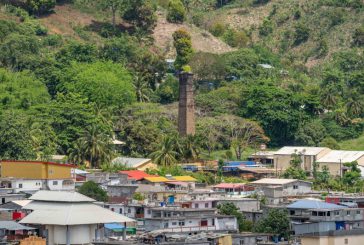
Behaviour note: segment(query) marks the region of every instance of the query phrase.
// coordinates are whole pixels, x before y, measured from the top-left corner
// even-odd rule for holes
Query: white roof
[[[74,169],[74,173],[80,175],[88,174],[90,172],[86,171],[79,169]]]
[[[141,158],[134,158],[122,157],[118,157],[113,160],[112,161],[113,164],[117,164],[126,165],[128,167],[132,168],[136,168],[150,161],[151,161],[151,159]]]
[[[34,201],[23,208],[25,209],[35,210],[34,211],[21,220],[20,223],[25,224],[59,225],[71,225],[94,224],[117,223],[123,223],[125,222],[130,223],[136,221],[127,217],[104,208],[92,203],[67,203],[45,202]]]
[[[355,161],[364,156],[364,151],[349,151],[337,150],[333,150],[326,154],[322,157],[317,160],[317,162],[322,163],[340,163],[340,160],[342,163],[346,163]]]
[[[287,184],[298,181],[297,179],[286,179],[268,178],[264,178],[259,180],[251,182],[250,184],[270,185],[282,185]]]
[[[322,151],[327,149],[329,148],[323,147],[311,147],[293,146],[286,146],[282,148],[275,152],[275,155],[290,155],[295,153],[295,152],[304,154],[305,155],[316,155],[320,153]]]
[[[29,198],[31,200],[43,201],[52,202],[70,202],[74,203],[85,202],[95,202],[95,200],[86,196],[83,195],[77,192],[57,191],[52,191],[40,190],[42,191],[38,191]]]
[[[30,203],[32,201],[30,200],[13,200],[12,202],[22,207],[23,207]]]

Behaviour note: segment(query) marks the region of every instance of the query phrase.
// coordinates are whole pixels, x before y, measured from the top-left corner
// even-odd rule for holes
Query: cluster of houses
[[[276,174],[289,166],[292,154],[298,154],[302,160],[302,168],[310,172],[314,162],[319,162],[321,166],[328,166],[332,175],[340,175],[344,170],[343,163],[355,161],[364,165],[364,152],[336,151],[319,147],[285,147],[275,152],[257,152],[244,162],[227,162],[223,167],[223,174],[255,180],[247,183],[222,183],[210,186],[200,183],[190,175],[176,176],[171,175],[161,176],[148,174],[148,169],[157,168],[150,159],[126,158],[118,158],[114,162],[134,169],[114,173],[109,173],[98,170],[82,170],[71,164],[52,162],[26,161],[1,161],[0,196],[0,243],[41,244],[166,244],[227,245],[282,244],[321,245],[363,244],[364,236],[364,196],[358,194],[332,193],[323,198],[323,193],[312,190],[312,183],[307,181],[277,178]],[[246,219],[255,223],[265,218],[272,209],[282,209],[287,211],[290,221],[290,228],[293,239],[286,241],[276,234],[245,232],[239,232],[237,216],[219,213],[218,207],[225,203],[233,203]],[[105,202],[100,202],[77,192],[77,188],[87,181],[93,181],[106,191],[109,199]],[[216,171],[217,163],[184,164],[182,167],[189,171]]]

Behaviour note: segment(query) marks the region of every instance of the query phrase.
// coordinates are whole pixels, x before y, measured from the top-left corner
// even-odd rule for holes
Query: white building
[[[134,220],[101,207],[93,203],[96,201],[76,192],[44,191],[39,191],[30,198],[31,202],[23,208],[33,211],[19,222],[23,224],[31,224],[40,228],[41,234],[47,238],[47,245],[62,244],[90,244],[94,241],[99,241],[104,239],[104,224],[109,223],[122,223],[126,228],[126,223],[133,223]]]
[[[29,193],[35,193],[36,191],[43,190],[66,191],[73,191],[75,188],[75,182],[71,179],[33,179],[17,178],[13,178],[10,177],[6,178],[0,178],[0,186],[12,189],[14,193],[18,193],[22,192]]]

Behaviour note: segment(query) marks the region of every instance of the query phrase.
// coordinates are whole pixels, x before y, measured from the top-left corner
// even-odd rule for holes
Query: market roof
[[[71,225],[94,224],[117,223],[132,222],[136,221],[120,214],[114,212],[92,203],[70,203],[44,202],[34,201],[23,208],[27,209],[34,210],[34,211],[21,220],[20,223],[25,224],[59,225]]]
[[[112,162],[113,164],[117,164],[126,165],[128,167],[132,168],[136,168],[142,165],[151,161],[151,159],[141,158],[136,158],[120,157],[116,157]]]
[[[77,192],[58,191],[54,191],[40,190],[42,191],[38,191],[29,198],[31,200],[41,201],[52,202],[67,202],[71,203],[88,202],[95,202],[95,200],[79,193]]]
[[[287,179],[269,178],[264,178],[259,180],[251,182],[250,184],[270,185],[281,185],[288,184],[293,182],[300,181],[296,179]]]
[[[165,177],[161,177],[159,176],[157,177],[145,177],[144,179],[150,182],[156,183],[161,182],[166,182],[171,181]]]
[[[11,230],[9,231],[26,230],[34,230],[35,228],[22,225],[17,223],[18,222],[10,221],[0,221],[0,229]]]
[[[190,176],[172,176],[172,179],[177,181],[188,182],[197,182],[197,179],[194,178]]]
[[[339,162],[346,163],[355,161],[364,156],[364,151],[349,151],[337,150],[333,150],[329,152],[322,157],[317,160],[318,163],[341,163]]]
[[[157,176],[150,175],[144,172],[145,171],[137,170],[130,170],[126,171],[120,171],[120,173],[123,173],[128,175],[128,177],[134,179],[138,181],[139,180],[141,180],[145,178],[146,177],[155,177]]]
[[[322,147],[311,147],[293,146],[286,146],[282,148],[275,152],[275,155],[290,155],[295,153],[295,152],[304,154],[305,155],[316,155],[320,153],[321,151],[329,149],[330,148]]]
[[[301,199],[303,200],[299,200],[289,205],[287,205],[287,208],[296,209],[344,209],[347,207],[343,206],[334,204],[321,201],[317,200]]]

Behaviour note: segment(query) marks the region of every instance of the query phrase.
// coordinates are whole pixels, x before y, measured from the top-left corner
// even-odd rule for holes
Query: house
[[[14,221],[0,221],[0,238],[1,240],[10,242],[11,241],[18,241],[28,236],[28,232],[35,230],[35,228],[22,225]]]
[[[96,201],[76,192],[42,191],[38,191],[28,199],[33,200],[23,208],[33,211],[20,221],[21,224],[30,224],[40,230],[40,234],[47,239],[47,245],[62,244],[89,244],[95,241],[104,240],[104,225],[110,223],[122,223],[125,228],[127,223],[134,223],[134,220],[101,207],[93,203]]]
[[[3,160],[1,163],[1,173],[0,186],[13,189],[14,193],[24,192],[33,193],[39,190],[61,190],[70,191],[75,189],[74,172],[75,166],[70,164],[63,164],[51,162],[33,161],[11,161]]]
[[[272,168],[260,167],[239,166],[238,169],[239,173],[239,177],[244,179],[251,180],[257,179],[266,178],[272,177],[276,175],[276,170]]]
[[[249,156],[248,159],[249,161],[253,161],[257,163],[258,164],[273,166],[274,166],[274,154],[277,152],[273,151],[258,151]]]
[[[261,194],[267,198],[267,204],[274,205],[281,203],[290,196],[294,196],[303,195],[307,193],[311,192],[312,183],[310,182],[294,179],[283,179],[265,178],[249,183],[257,188],[257,192]]]
[[[260,233],[246,232],[240,232],[242,233],[232,234],[232,245],[248,245],[267,244],[270,240],[271,234]]]
[[[156,169],[157,167],[157,165],[153,163],[151,159],[139,158],[120,157],[118,157],[113,160],[112,161],[113,164],[120,165],[124,165],[129,168],[132,168],[138,170],[144,171],[148,169]]]
[[[247,185],[243,183],[222,183],[212,186],[212,189],[215,191],[221,191],[227,193],[225,194],[234,195],[239,195],[243,194],[250,193],[253,191],[254,191],[254,187]]]
[[[26,216],[28,212],[22,208],[26,205],[31,201],[26,199],[24,200],[16,200],[0,205],[0,220],[9,221],[18,221]]]
[[[323,147],[313,147],[291,146],[287,146],[280,149],[274,153],[274,167],[278,173],[290,167],[290,162],[292,159],[292,154],[298,154],[301,158],[302,161],[301,168],[308,172],[312,172],[313,168],[313,163],[322,157],[326,154],[331,151],[329,148]]]
[[[317,163],[319,163],[321,170],[323,166],[327,166],[329,170],[331,175],[336,176],[342,176],[345,171],[344,163],[348,163],[352,162],[357,161],[359,166],[364,166],[364,151],[350,151],[336,150],[332,150],[318,159],[317,158]]]
[[[325,201],[329,203],[332,203],[342,205],[351,203],[352,204],[356,204],[356,207],[363,208],[364,208],[364,196],[356,194],[354,195],[344,194],[346,195],[332,195],[326,196]]]
[[[137,181],[141,181],[146,177],[153,177],[153,175],[148,174],[143,171],[139,170],[128,170],[124,171],[120,171],[120,173],[126,174],[128,177],[129,178],[133,180],[139,182]]]
[[[237,221],[235,216],[222,215],[216,214],[216,209],[206,209],[208,208],[201,209],[173,207],[145,207],[145,230],[148,231],[160,230],[164,232],[171,232],[175,233],[186,232],[213,231],[226,231],[237,232]]]

